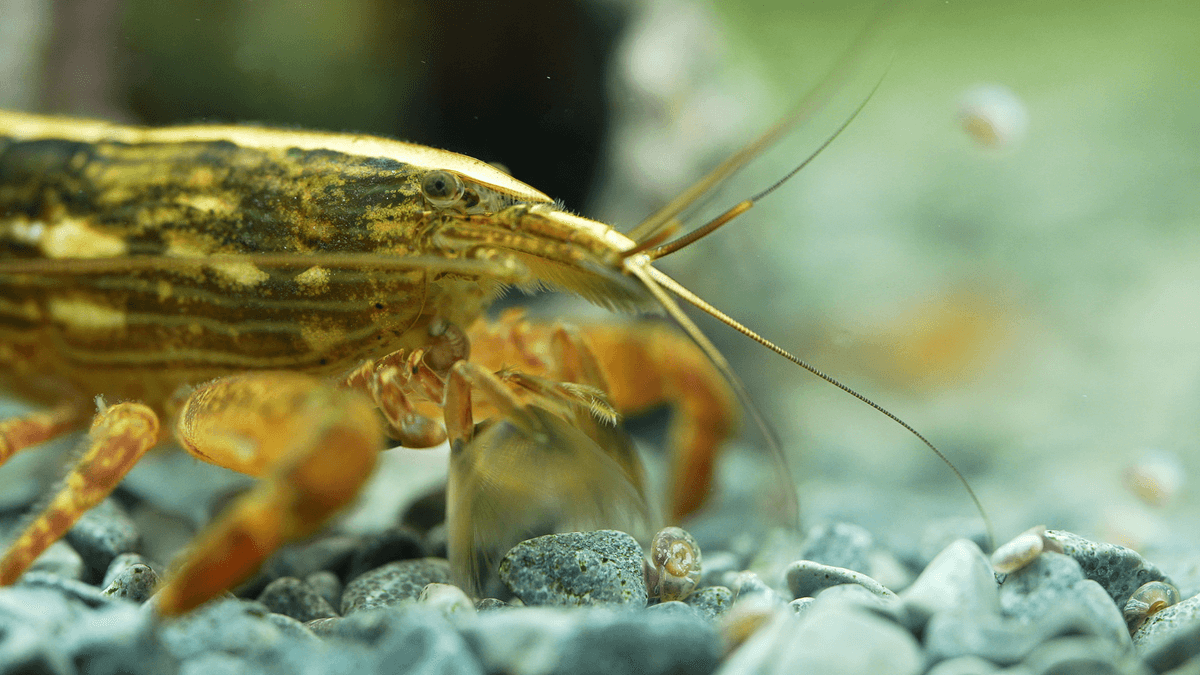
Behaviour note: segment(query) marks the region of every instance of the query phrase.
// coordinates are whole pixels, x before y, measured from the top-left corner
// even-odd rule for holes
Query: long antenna
[[[994,541],[992,525],[978,497],[966,479],[953,463],[923,435],[896,415],[852,388],[758,334],[718,309],[651,265],[648,258],[636,258],[627,262],[627,268],[644,281],[649,289],[658,297],[664,287],[694,306],[756,342],[871,407],[901,426],[917,438],[943,462],[947,465],[965,489],[984,522],[990,549]],[[701,346],[723,372],[733,370],[712,344],[700,333],[703,342]],[[692,331],[699,333],[699,329],[689,321],[685,328],[694,339],[700,340]],[[669,312],[678,320],[674,312]]]

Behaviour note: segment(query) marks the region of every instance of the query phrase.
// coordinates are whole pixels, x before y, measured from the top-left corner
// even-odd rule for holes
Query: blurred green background
[[[0,103],[11,108],[80,114],[155,124],[197,120],[246,121],[381,133],[493,160],[576,210],[628,228],[793,106],[847,47],[863,53],[859,69],[833,82],[816,115],[726,186],[709,210],[718,210],[769,185],[814,149],[888,72],[862,114],[813,164],[725,231],[663,263],[663,268],[729,313],[899,414],[946,452],[975,485],[1004,538],[1039,522],[1122,543],[1161,547],[1197,535],[1200,500],[1190,482],[1163,508],[1143,505],[1122,485],[1122,472],[1150,449],[1166,450],[1195,475],[1200,414],[1200,4],[1188,1],[905,2],[885,11],[878,29],[860,37],[880,11],[878,3],[824,0],[440,2],[366,0],[66,1],[3,0]],[[878,532],[913,534],[934,518],[974,514],[951,474],[895,424],[730,331],[704,324],[735,364],[788,452],[807,521],[848,517]],[[992,82],[1011,89],[1029,114],[1028,132],[1005,148],[985,148],[963,130],[958,109],[971,87]],[[597,316],[593,309],[555,300],[538,310],[556,316]],[[762,436],[748,429],[743,445],[762,446]]]

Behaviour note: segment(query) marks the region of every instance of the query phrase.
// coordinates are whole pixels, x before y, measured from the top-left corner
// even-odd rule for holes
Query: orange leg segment
[[[650,321],[609,324],[581,324],[577,331],[526,321],[520,312],[509,311],[494,323],[477,322],[468,333],[477,362],[493,370],[507,365],[569,381],[588,381],[604,388],[613,407],[622,414],[637,414],[665,404],[673,409],[668,435],[672,466],[668,514],[672,522],[678,522],[703,506],[712,488],[715,463],[722,445],[732,434],[738,422],[738,404],[732,390],[701,350],[684,334],[665,323]],[[591,358],[598,364],[599,376],[588,371],[597,367],[588,363]]]
[[[0,464],[7,462],[13,455],[24,449],[55,438],[65,433],[81,428],[87,417],[78,401],[71,401],[44,412],[37,412],[10,419],[0,420]]]
[[[106,498],[148,449],[159,441],[159,421],[154,412],[142,404],[122,403],[107,408],[96,415],[91,430],[89,448],[68,475],[61,490],[10,547],[0,562],[0,585],[13,584],[42,552],[66,533],[82,514]]]
[[[250,577],[268,556],[289,541],[311,535],[355,497],[372,472],[383,445],[382,429],[372,403],[358,391],[334,388],[309,376],[280,372],[221,378],[194,391],[181,407],[176,427],[177,440],[189,451],[208,462],[262,477],[262,481],[201,533],[154,602],[163,616],[184,613]]]

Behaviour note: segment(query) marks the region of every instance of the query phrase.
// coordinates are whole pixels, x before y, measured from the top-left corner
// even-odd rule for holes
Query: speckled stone
[[[789,565],[784,575],[793,598],[813,597],[826,588],[843,584],[856,584],[879,596],[895,600],[897,595],[872,578],[853,570],[822,564],[808,560],[798,560]]]
[[[1111,598],[1098,583],[1085,577],[1078,563],[1072,557],[1051,552],[1044,552],[1028,565],[1008,575],[999,592],[1001,607],[1005,614],[1023,621],[1029,622],[1049,614],[1062,612],[1069,607],[1091,615],[1095,629],[1116,644],[1127,648],[1130,644],[1128,631],[1120,611],[1113,603]]]
[[[118,502],[108,497],[98,505],[84,513],[64,537],[84,560],[86,581],[99,582],[115,557],[120,554],[137,551],[140,541],[139,531],[127,512]]]
[[[509,603],[499,599],[487,597],[489,598],[482,598],[475,603],[476,610],[480,612],[498,610],[508,608],[510,607]]]
[[[1170,581],[1159,569],[1134,551],[1125,547],[1112,544],[1093,542],[1069,532],[1049,530],[1045,536],[1061,545],[1064,553],[1077,561],[1086,577],[1099,583],[1113,599],[1117,607],[1123,607],[1134,591],[1142,585],[1151,581]]]
[[[337,613],[324,597],[305,582],[293,577],[282,577],[271,582],[258,597],[258,601],[267,606],[272,612],[288,616],[299,622],[305,622],[317,619],[335,617]]]
[[[438,558],[424,558],[392,562],[361,575],[346,585],[342,595],[342,615],[347,616],[358,611],[416,601],[427,583],[449,583],[451,575],[448,561]]]
[[[522,542],[513,547],[500,563],[499,576],[512,592],[528,605],[554,605],[563,606],[606,605],[644,607],[647,602],[647,591],[643,574],[643,553],[636,541],[628,534],[612,530],[547,535]]]
[[[731,590],[722,586],[709,586],[695,591],[683,601],[695,609],[701,617],[711,621],[715,621],[721,618],[731,608],[733,601],[733,594]]]
[[[867,576],[870,572],[870,557],[874,544],[873,536],[865,529],[857,525],[846,523],[836,523],[814,527],[809,530],[804,539],[798,559],[810,561],[826,566],[847,569]]]
[[[125,566],[114,576],[102,592],[107,597],[124,599],[138,603],[142,603],[149,599],[155,591],[159,581],[157,574],[147,565],[140,562]]]

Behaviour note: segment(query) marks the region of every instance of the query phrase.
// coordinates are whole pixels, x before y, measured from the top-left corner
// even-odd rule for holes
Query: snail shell
[[[1159,581],[1153,581],[1145,584],[1138,588],[1131,596],[1124,607],[1123,616],[1131,633],[1135,632],[1148,618],[1161,610],[1178,603],[1180,599],[1178,590],[1170,584]]]
[[[664,602],[684,599],[694,591],[701,576],[701,553],[699,545],[689,533],[679,527],[667,527],[657,533],[651,543],[651,563],[654,571],[647,575],[651,581],[649,590],[652,597],[657,597]]]

